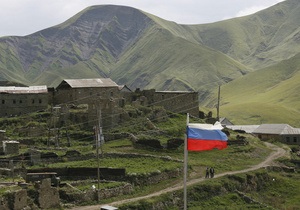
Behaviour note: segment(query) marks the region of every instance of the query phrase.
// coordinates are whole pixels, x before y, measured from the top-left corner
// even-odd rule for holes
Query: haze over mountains
[[[125,84],[132,88],[167,90],[194,90],[200,92],[200,101],[202,105],[213,107],[216,103],[216,88],[222,84],[221,114],[231,117],[235,123],[255,123],[259,122],[288,123],[295,126],[300,126],[298,118],[300,111],[299,85],[300,22],[300,2],[296,0],[287,0],[272,7],[249,16],[209,24],[191,25],[180,25],[160,18],[136,9],[128,7],[109,5],[94,6],[88,8],[61,24],[23,37],[0,37],[0,80],[5,80],[22,83],[28,85],[39,85],[44,84],[55,87],[64,79],[81,78],[109,77],[119,84]],[[280,113],[277,117],[271,116],[276,107],[276,113]],[[267,109],[259,114],[255,109]],[[245,113],[245,109],[249,110],[254,109],[251,113]]]

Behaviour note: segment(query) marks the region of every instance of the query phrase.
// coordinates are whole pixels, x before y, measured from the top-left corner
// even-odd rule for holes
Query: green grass
[[[168,161],[157,158],[145,157],[136,157],[132,158],[100,158],[100,167],[124,168],[125,168],[127,174],[144,174],[156,172],[161,172],[175,169],[181,167],[182,163],[172,161]],[[58,163],[49,164],[48,167],[53,168],[70,167],[68,168],[83,167],[93,167],[97,168],[98,163],[96,159],[89,159],[91,160],[77,161],[70,161]]]
[[[300,173],[277,173],[273,172],[269,174],[272,178],[267,186],[258,192],[254,192],[248,193],[252,196],[258,201],[268,203],[277,209],[295,209],[299,208],[300,204],[300,181],[299,183]]]
[[[95,185],[97,189],[98,183],[96,181],[88,180],[84,181],[75,183],[68,183],[77,189],[81,191],[84,191],[91,190],[93,185]],[[109,189],[119,187],[124,185],[126,183],[122,182],[100,182],[99,187],[101,189]],[[67,188],[66,186],[65,188]]]
[[[300,61],[299,63],[300,53],[298,55],[277,65],[254,72],[229,83],[221,87],[221,100],[220,115],[225,116],[235,124],[251,124],[274,123],[286,123],[296,127],[300,126],[298,118],[300,111],[300,104],[299,97],[296,90],[300,89],[299,79],[300,81]],[[206,103],[207,107],[216,104],[215,100],[217,95],[216,91]]]
[[[300,181],[296,181],[300,178],[298,173],[272,172],[268,172],[263,169],[247,173],[232,175],[218,178],[210,179],[195,185],[188,187],[187,192],[188,193],[187,200],[188,209],[198,210],[203,209],[239,210],[240,209],[298,209],[300,200],[299,187]],[[178,204],[174,203],[178,199],[183,200],[183,194],[182,189],[178,191],[132,203],[125,204],[119,207],[121,209],[147,209],[164,205],[165,209],[171,210],[178,209]],[[253,200],[253,202],[243,198],[243,197],[235,191],[237,190]],[[180,201],[179,205],[183,205]]]
[[[107,153],[135,153],[146,156],[135,158],[100,158],[100,167],[125,168],[128,175],[146,176],[159,174],[160,172],[173,170],[179,168],[183,168],[183,163],[169,160],[161,160],[158,156],[170,157],[176,159],[183,160],[183,146],[173,150],[162,149],[158,150],[140,147],[136,149],[128,138],[117,139],[119,140],[107,141],[102,147],[104,154]],[[250,144],[245,146],[230,146],[223,150],[216,150],[201,152],[189,152],[188,159],[188,166],[189,179],[204,177],[206,167],[211,166],[215,168],[217,174],[224,172],[245,169],[263,161],[271,152],[259,139],[247,134],[242,134],[246,137]],[[174,115],[172,114],[167,122],[154,122],[155,126],[161,131],[160,135],[153,135],[153,137],[165,141],[169,138],[175,138],[173,137],[183,138],[186,124],[186,115]],[[104,200],[100,202],[108,202],[156,192],[167,187],[173,186],[177,183],[182,181],[182,177],[165,180],[155,185],[135,187],[132,194]],[[63,157],[67,150],[77,150],[83,154],[95,154],[95,149],[93,146],[94,140],[75,139],[72,139],[72,147],[55,150],[55,147],[47,148],[41,152],[52,151]],[[215,204],[217,208],[225,208],[227,203],[231,201],[238,201],[231,208],[242,208],[243,202],[232,192],[227,196],[212,196],[210,200],[200,202],[207,208]],[[39,166],[34,166],[35,168],[42,167],[97,167],[98,163],[95,157],[89,160],[71,161],[65,156],[61,162],[50,164],[43,163]],[[121,132],[132,131],[139,134],[147,134],[148,130],[144,125],[145,113],[140,113],[139,117],[133,119],[128,124],[129,127],[117,128],[113,132]],[[24,121],[28,122],[29,118],[19,118],[8,121],[2,121],[3,125],[8,126],[11,130],[14,125],[22,125]],[[227,187],[234,186],[226,181],[214,179],[212,180],[206,180],[211,184],[213,189],[218,189],[225,182]],[[295,193],[291,192],[290,199],[282,199],[290,205],[297,204]],[[82,191],[87,190],[91,187],[91,182],[77,187]],[[191,208],[201,205],[197,202],[193,201],[189,204]],[[244,175],[236,175],[237,179],[242,181],[246,180]],[[237,133],[231,132],[230,138],[234,139]],[[80,127],[73,126],[71,131],[74,132]],[[254,208],[256,205],[244,204],[248,207]],[[201,122],[201,120],[191,119],[191,122]],[[35,143],[41,146],[41,142],[36,141]],[[290,186],[290,183],[285,182],[285,186]],[[149,202],[156,202],[155,197]],[[31,115],[32,118],[37,118],[37,115]],[[81,128],[81,133],[87,131]],[[102,185],[108,188],[113,186]],[[297,177],[292,177],[292,180],[297,179]],[[150,157],[146,155],[152,155],[156,157]],[[268,195],[269,190],[264,193]],[[144,111],[149,113],[149,109]],[[45,114],[45,119],[49,116]],[[252,197],[257,196],[253,193]],[[35,125],[34,122],[29,124]]]

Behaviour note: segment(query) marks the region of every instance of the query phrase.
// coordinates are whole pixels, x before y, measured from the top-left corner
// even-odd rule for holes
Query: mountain
[[[157,17],[129,7],[107,5],[103,6],[94,6],[88,8],[61,24],[24,37],[4,37],[0,39],[0,53],[1,57],[0,64],[2,80],[11,80],[27,84],[46,84],[50,86],[55,86],[64,78],[79,78],[110,77],[118,83],[127,85],[132,88],[155,88],[159,90],[197,90],[202,86],[210,87],[218,83],[228,82],[248,72],[247,67],[218,51],[211,49],[195,40],[185,27],[172,22],[163,20]],[[227,68],[221,71],[221,66]]]
[[[111,6],[101,6],[97,7],[91,7],[86,9],[60,25],[49,28],[24,37],[5,37],[0,39],[0,56],[1,54],[0,68],[2,68],[2,77],[9,80],[13,79],[28,84],[32,83],[39,84],[55,85],[65,78],[74,78],[107,77],[122,52],[136,41],[144,30],[151,25],[151,20],[137,10],[130,8]]]
[[[296,0],[287,0],[252,15],[208,24],[188,25],[181,25],[171,21],[167,21],[155,16],[133,8],[123,6],[105,5],[89,7],[59,25],[23,37],[13,36],[0,38],[0,81],[9,81],[31,85],[46,85],[55,87],[64,79],[109,77],[121,85],[125,84],[131,88],[166,90],[192,90],[199,91],[201,106],[215,107],[217,95],[215,91],[222,84],[222,97],[223,101],[221,109],[226,117],[236,119],[236,123],[242,122],[255,123],[265,121],[272,118],[266,114],[255,116],[257,106],[269,110],[276,110],[276,113],[292,113],[292,123],[299,112],[298,99],[295,95],[298,87],[297,81],[299,68],[297,61],[300,51],[300,2]],[[284,119],[278,116],[275,121]],[[286,75],[290,75],[290,79],[286,79]],[[245,107],[247,111],[241,112]],[[287,96],[283,100],[282,95]],[[282,75],[277,77],[271,75]]]
[[[268,66],[273,65],[283,60],[289,59],[299,53],[300,39],[300,2],[297,0],[286,0],[286,1],[251,15],[210,24],[200,25],[194,26],[201,39],[201,43],[213,49],[220,51],[234,59],[255,70]]]

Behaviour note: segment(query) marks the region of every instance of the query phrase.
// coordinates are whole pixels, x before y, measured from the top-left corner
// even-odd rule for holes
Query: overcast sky
[[[93,5],[101,5],[105,4],[124,5],[133,7],[155,15],[161,18],[183,24],[196,24],[209,23],[231,18],[238,17],[254,13],[261,10],[283,1],[284,0],[47,0],[0,0],[0,36],[9,36],[13,35],[24,36],[35,32],[61,23],[87,7]]]

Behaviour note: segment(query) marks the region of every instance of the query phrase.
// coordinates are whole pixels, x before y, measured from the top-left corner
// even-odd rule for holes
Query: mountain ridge
[[[0,80],[8,80],[29,85],[46,85],[54,87],[64,79],[109,77],[121,85],[125,84],[132,89],[139,88],[143,89],[172,90],[190,90],[199,91],[201,105],[213,107],[216,97],[214,90],[221,85],[225,87],[235,83],[239,78],[247,78],[259,87],[260,91],[270,93],[274,98],[279,98],[254,82],[253,77],[269,77],[263,69],[268,68],[275,69],[290,62],[296,63],[294,57],[298,55],[300,43],[300,24],[298,20],[300,16],[299,3],[295,0],[287,0],[262,11],[248,16],[208,24],[186,25],[165,20],[151,14],[127,6],[105,5],[89,7],[60,24],[23,37],[0,37]],[[232,93],[244,99],[245,95],[237,90],[245,90],[247,83],[243,83],[239,83],[235,90],[229,88]],[[287,86],[281,86],[282,92],[289,93]],[[252,94],[253,100],[263,100]],[[293,86],[288,89],[292,89],[298,85],[292,82]],[[238,103],[236,100],[225,104]],[[290,65],[294,68],[298,68],[298,65]],[[270,107],[271,102],[264,102]],[[245,100],[250,104],[254,101]],[[288,103],[281,106],[289,107]],[[224,103],[224,111],[226,107]]]

